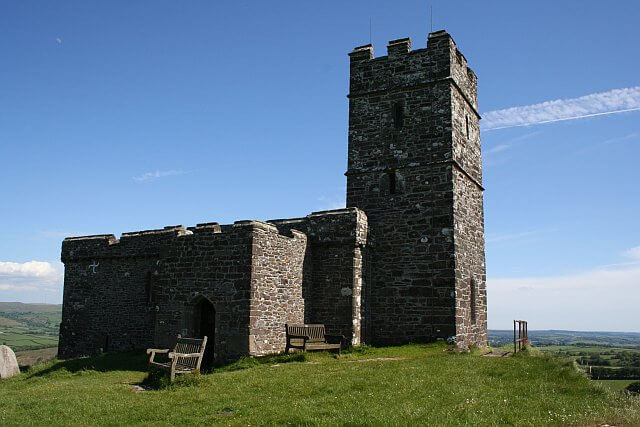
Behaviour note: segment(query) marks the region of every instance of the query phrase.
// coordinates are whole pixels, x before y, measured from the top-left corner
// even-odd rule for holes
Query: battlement
[[[469,67],[466,59],[457,47],[452,37],[444,29],[429,34],[426,48],[412,50],[410,37],[388,41],[387,56],[374,57],[374,47],[370,44],[359,46],[349,53],[351,68],[350,89],[349,98],[384,92],[389,90],[435,83],[444,80],[451,80],[468,100],[475,110],[477,110],[477,78],[475,74]]]
[[[367,239],[367,218],[365,213],[361,210],[357,208],[345,208],[341,209],[314,212],[302,218],[282,219],[275,219],[267,221],[276,227],[283,233],[289,230],[297,230],[307,235],[310,241],[314,243],[335,244],[349,244],[355,246],[365,246]]]
[[[281,230],[271,223],[255,220],[241,220],[227,225],[221,225],[216,222],[201,223],[185,229],[184,225],[167,226],[160,229],[153,229],[129,232],[123,232],[118,240],[114,234],[107,234],[69,237],[64,239],[62,245],[62,261],[65,262],[72,259],[116,257],[158,256],[162,248],[166,248],[174,239],[187,237],[208,236],[224,238],[224,235],[231,233],[245,233],[259,230],[274,234],[279,234],[287,238],[303,238],[303,233],[299,231]]]
[[[215,222],[210,222],[208,223],[202,223],[198,224],[194,227],[187,227],[188,230],[194,233],[215,233],[213,234],[221,233],[222,229],[219,223]]]

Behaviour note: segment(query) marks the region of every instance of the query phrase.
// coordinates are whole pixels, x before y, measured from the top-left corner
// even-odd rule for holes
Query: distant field
[[[48,348],[34,350],[20,351],[16,352],[16,356],[18,363],[21,368],[29,367],[35,365],[48,362],[56,358],[57,352],[57,347],[50,347]]]
[[[533,346],[544,353],[555,354],[565,358],[570,358],[594,379],[607,385],[607,387],[622,389],[631,382],[640,379],[640,333],[632,333],[568,331],[553,330],[555,331],[529,331],[529,338]],[[513,344],[513,331],[503,330],[489,330],[490,344],[495,348],[502,348],[509,349]]]
[[[58,343],[59,327],[61,319],[61,305],[47,304],[27,304],[15,302],[0,302],[0,344],[8,345],[15,351],[56,347]]]
[[[4,332],[0,334],[0,343],[1,343],[10,347],[15,351],[51,347],[56,347],[58,344],[58,337],[53,336],[37,335]]]
[[[577,353],[596,353],[601,354],[604,352],[608,352],[612,353],[619,352],[633,352],[638,350],[631,348],[622,347],[600,346],[586,346],[564,345],[555,345],[543,346],[537,345],[536,347],[543,351],[552,352],[567,352],[572,354]]]
[[[529,329],[529,340],[536,346],[544,346],[548,347],[555,346],[590,347],[603,347],[634,348],[640,350],[640,332],[604,332],[553,330],[535,330]],[[491,346],[498,346],[513,343],[513,330],[489,330],[489,338]]]

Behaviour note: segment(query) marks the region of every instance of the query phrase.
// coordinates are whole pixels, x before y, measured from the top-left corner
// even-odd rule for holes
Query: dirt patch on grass
[[[351,362],[363,362],[384,361],[391,361],[406,360],[406,358],[404,357],[380,357],[376,358],[371,358],[355,360],[348,361]]]
[[[20,351],[16,352],[16,357],[21,370],[37,364],[44,363],[54,359],[56,357],[58,348],[56,347],[47,348],[35,350],[30,350]]]
[[[505,357],[511,355],[511,352],[505,351],[494,351],[481,355],[484,357]]]

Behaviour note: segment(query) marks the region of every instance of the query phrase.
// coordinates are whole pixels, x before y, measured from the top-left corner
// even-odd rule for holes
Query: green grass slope
[[[292,424],[499,425],[595,425],[602,422],[620,425],[640,425],[640,399],[593,384],[572,365],[549,356],[523,355],[505,358],[483,357],[477,353],[461,354],[445,351],[445,345],[433,344],[385,348],[366,348],[336,357],[328,354],[300,354],[259,359],[245,359],[205,375],[184,377],[174,385],[156,390],[137,392],[132,387],[147,378],[144,355],[139,353],[117,354],[41,365],[20,376],[1,382],[0,394],[0,421],[1,425],[110,425],[133,424],[158,425],[212,424],[239,425]]]

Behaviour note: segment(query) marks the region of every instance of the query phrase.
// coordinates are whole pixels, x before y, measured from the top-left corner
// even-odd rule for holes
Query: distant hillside
[[[547,330],[530,330],[528,334],[529,338],[533,345],[538,346],[566,345],[583,346],[591,345],[640,349],[640,332],[609,332],[587,331]],[[497,346],[513,343],[513,330],[489,330],[489,337],[490,345]]]
[[[0,343],[8,345],[16,351],[52,347],[57,346],[62,307],[60,304],[28,304],[16,302],[0,302]]]
[[[45,304],[14,302],[0,302],[0,312],[8,313],[11,312],[23,312],[46,313],[61,313],[62,308],[62,304]]]
[[[16,302],[0,302],[0,330],[7,332],[57,336],[61,319],[62,305],[46,304],[28,304]]]

